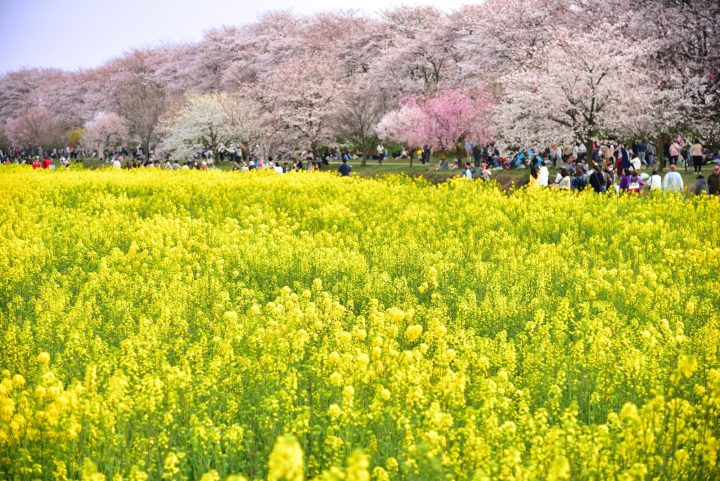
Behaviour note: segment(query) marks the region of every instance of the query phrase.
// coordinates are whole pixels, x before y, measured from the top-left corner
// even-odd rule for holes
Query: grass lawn
[[[416,161],[411,166],[409,160],[398,160],[392,159],[381,164],[374,160],[369,160],[363,168],[359,159],[349,161],[353,174],[366,177],[397,174],[403,173],[410,176],[421,176],[433,183],[439,183],[460,175],[461,169],[443,170],[438,170],[439,159],[435,158],[430,164],[423,165]],[[513,185],[520,186],[527,184],[529,176],[529,169],[515,169],[507,171],[493,169],[492,176],[505,190]],[[684,183],[691,191],[694,187],[696,176],[692,170],[682,167],[677,170],[682,175]],[[85,167],[93,169],[107,167],[106,163],[97,158],[86,158],[82,162]],[[225,161],[216,162],[218,170],[232,170],[232,162]],[[333,160],[329,166],[323,166],[321,170],[330,171],[336,171],[342,162]],[[711,173],[712,165],[704,165],[703,172],[706,178]],[[554,178],[559,169],[550,168],[550,179]],[[640,170],[649,174],[649,169]]]

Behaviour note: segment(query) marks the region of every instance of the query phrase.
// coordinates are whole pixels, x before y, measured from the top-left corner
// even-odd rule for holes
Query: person
[[[668,192],[682,192],[684,187],[683,180],[679,172],[677,172],[677,168],[676,164],[670,164],[670,170],[665,176],[663,180],[663,191]]]
[[[720,196],[720,165],[714,165],[712,173],[707,180],[708,186],[708,193],[711,195],[716,195]]]
[[[349,176],[352,170],[352,167],[348,164],[347,159],[343,159],[342,163],[338,170],[340,171],[341,176]]]
[[[698,174],[697,176],[697,180],[695,184],[694,193],[696,195],[707,194],[708,192],[708,184],[706,180],[702,174]]]
[[[671,165],[675,165],[677,164],[681,149],[679,145],[676,141],[673,141],[670,145],[668,149],[668,151],[670,159],[670,163]]]
[[[609,191],[614,188],[615,180],[615,171],[613,167],[613,161],[608,161],[605,166],[604,173],[606,177],[606,190]]]
[[[488,166],[487,162],[482,162],[481,166],[480,177],[483,181],[489,181],[491,176],[491,172],[488,168]]]
[[[560,180],[557,185],[560,190],[570,190],[571,188],[571,181],[568,170],[566,168],[562,168],[560,172]]]
[[[572,179],[571,186],[573,190],[582,191],[587,186],[588,182],[585,176],[585,172],[581,164],[576,165],[575,174],[574,178]]]
[[[647,165],[651,167],[654,166],[656,154],[657,154],[655,146],[652,144],[648,143],[647,145],[646,143],[646,161]]]
[[[651,192],[656,191],[662,191],[662,180],[657,170],[653,170],[652,175],[649,180],[648,187]]]
[[[646,157],[647,145],[642,138],[635,143],[634,148],[633,149],[638,157],[642,164],[646,164]]]
[[[591,186],[596,193],[603,193],[607,191],[607,181],[605,173],[601,169],[599,164],[595,163],[593,165],[593,171],[589,178],[589,182]]]
[[[539,173],[538,169],[533,166],[533,167],[530,168],[530,173],[529,182],[528,184],[529,188],[534,188],[539,187]]]
[[[640,193],[644,185],[643,180],[639,176],[636,170],[633,169],[630,175],[628,188],[628,192],[638,194]]]
[[[112,164],[113,168],[117,169],[121,169],[122,167],[120,160],[117,158],[115,158]]]
[[[585,160],[587,155],[587,148],[585,144],[581,142],[578,146],[578,151],[577,160]]]
[[[449,170],[449,166],[444,156],[440,158],[440,161],[438,169],[441,170]]]
[[[690,147],[690,155],[691,155],[695,173],[700,173],[702,165],[703,159],[702,145],[697,141]]]
[[[466,162],[463,170],[462,171],[462,177],[472,181],[473,178],[473,173],[470,162]]]
[[[622,170],[622,174],[619,185],[619,188],[621,192],[628,192],[630,184],[630,170],[626,168]]]
[[[376,148],[378,163],[380,163],[381,164],[384,159],[385,155],[385,147],[381,144],[383,143],[379,143]]]
[[[539,171],[539,175],[538,182],[539,186],[544,187],[548,187],[549,181],[549,171],[546,165],[545,161],[541,161]]]
[[[622,143],[619,147],[620,152],[619,154],[619,158],[621,161],[621,168],[624,169],[630,169],[632,166],[629,154],[627,150],[623,144]]]
[[[42,164],[39,158],[39,156],[37,156],[32,163],[32,168],[34,169],[38,169],[42,167]]]

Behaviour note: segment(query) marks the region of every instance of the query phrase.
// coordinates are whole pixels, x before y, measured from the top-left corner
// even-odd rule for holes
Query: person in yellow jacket
[[[533,166],[530,170],[529,182],[528,184],[529,188],[535,188],[540,187],[539,172],[537,168]]]

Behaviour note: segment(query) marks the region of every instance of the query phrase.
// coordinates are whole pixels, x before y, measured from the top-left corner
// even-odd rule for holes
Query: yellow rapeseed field
[[[204,481],[573,480],[720,480],[720,200],[716,198],[609,196],[538,190],[506,193],[491,185],[457,180],[437,186],[405,177],[362,179],[315,173],[284,174],[150,171],[43,172],[11,167],[0,171],[0,480],[200,480]]]

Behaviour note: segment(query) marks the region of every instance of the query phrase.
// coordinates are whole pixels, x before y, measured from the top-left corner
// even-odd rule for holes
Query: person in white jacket
[[[652,175],[649,180],[647,185],[650,191],[662,191],[662,181],[661,177],[656,170],[652,170]]]
[[[676,170],[677,168],[675,164],[670,164],[670,170],[665,176],[663,180],[663,192],[682,192],[684,187],[682,176]]]
[[[546,165],[545,161],[541,162],[539,170],[538,185],[542,187],[548,187],[549,183],[549,171]]]

